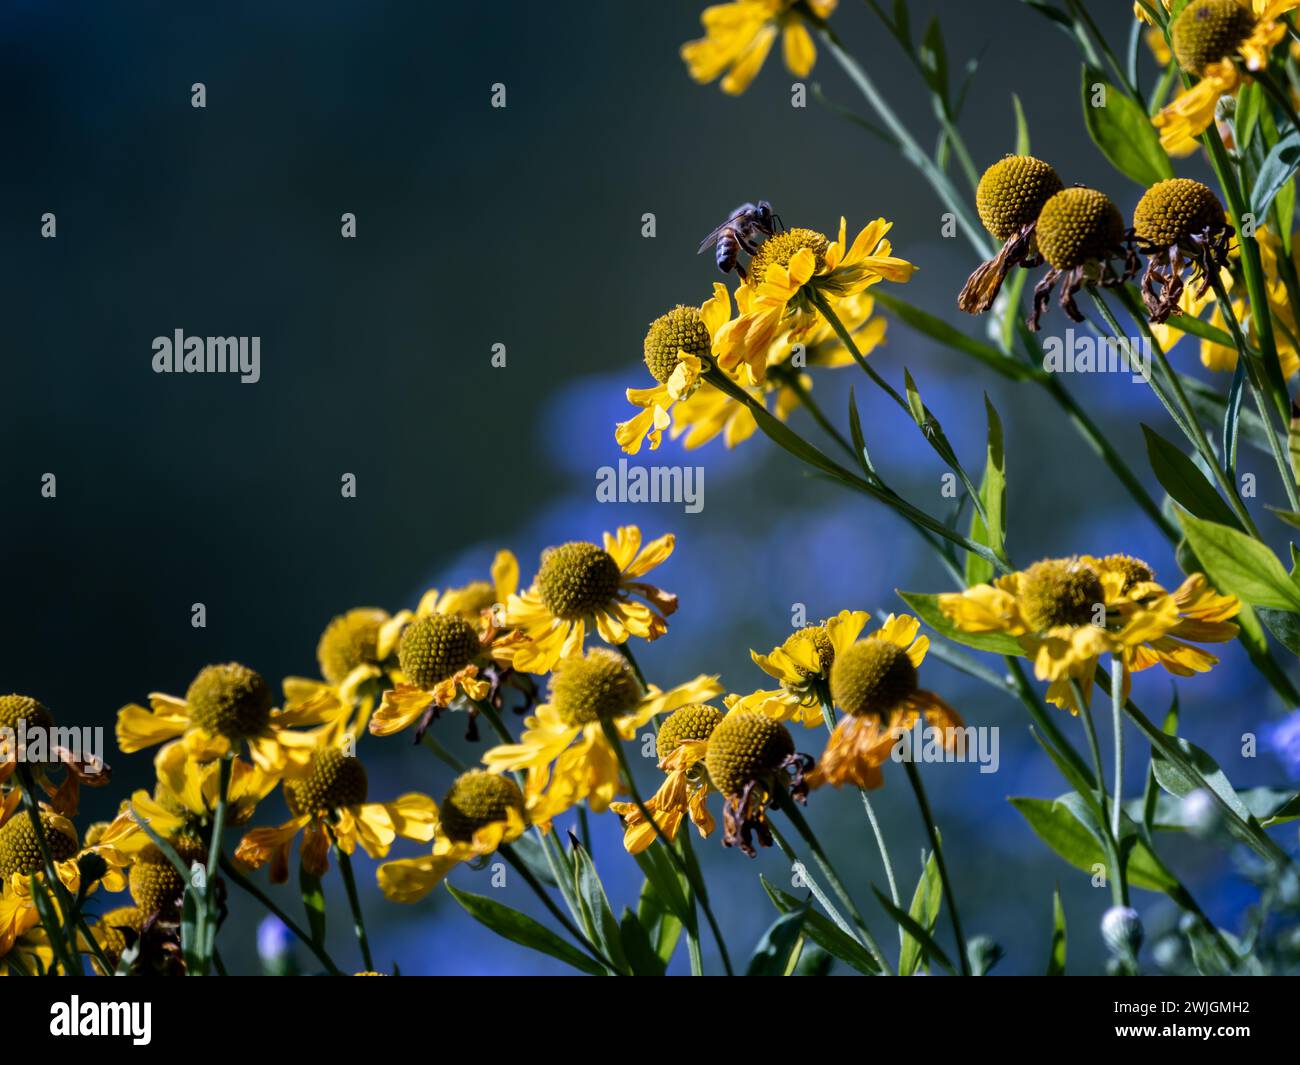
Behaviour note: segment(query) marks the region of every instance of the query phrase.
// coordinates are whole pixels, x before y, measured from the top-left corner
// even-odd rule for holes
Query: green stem
[[[372,972],[377,971],[371,953],[350,856],[336,845],[335,849],[353,920],[354,932],[361,951],[366,971]]]
[[[1106,789],[1103,762],[1096,729],[1090,707],[1078,682],[1072,682],[1072,689],[1085,730],[1093,762],[1096,785],[1096,797],[1101,816],[1101,831],[1109,867],[1107,879],[1111,887],[1113,905],[1128,906],[1128,893],[1126,873],[1119,849],[1118,838],[1111,830],[1109,797]]]
[[[948,903],[948,910],[956,942],[962,976],[970,976],[971,972],[966,939],[961,924],[954,891],[948,873],[939,835],[922,781],[914,762],[910,757],[902,760],[913,790],[929,837],[943,891]]]
[[[58,876],[54,860],[40,815],[31,768],[21,757],[15,765],[27,813],[35,834],[45,879],[58,904],[60,920],[57,925],[46,929],[52,947],[64,965],[65,975],[84,974],[74,932],[70,932],[65,923],[72,918],[73,900],[66,887]]]
[[[1124,669],[1122,659],[1119,655],[1113,655],[1111,665],[1112,724],[1114,737],[1114,775],[1111,832],[1117,842],[1121,837],[1122,793],[1124,750],[1123,739]]]
[[[218,860],[219,868],[230,881],[240,887],[258,901],[274,916],[284,924],[286,928],[310,950],[331,976],[340,976],[344,975],[322,947],[309,936],[268,896],[255,884],[242,875],[225,856],[221,855]]]

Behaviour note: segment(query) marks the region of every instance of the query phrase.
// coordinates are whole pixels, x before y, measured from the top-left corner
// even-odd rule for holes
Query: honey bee
[[[743,281],[747,279],[746,271],[738,256],[742,250],[752,256],[764,238],[772,235],[780,228],[785,228],[769,201],[761,200],[757,204],[746,203],[735,209],[725,222],[712,231],[700,244],[697,254],[716,243],[716,264],[723,274],[735,269]]]

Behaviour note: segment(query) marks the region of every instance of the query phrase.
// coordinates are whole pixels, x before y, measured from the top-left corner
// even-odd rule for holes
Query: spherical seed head
[[[783,644],[783,648],[788,652],[795,646],[811,643],[820,665],[819,673],[823,675],[829,671],[835,659],[834,647],[824,628],[820,626],[807,626],[793,633]],[[796,666],[802,676],[813,676],[802,667]]]
[[[122,929],[129,928],[138,935],[142,932],[145,916],[136,906],[125,906],[109,911],[102,915],[99,922],[101,943],[108,958],[115,966],[126,947],[126,938]]]
[[[18,809],[0,830],[0,879],[7,879],[15,874],[25,875],[38,871],[43,863],[38,836],[26,809]],[[78,852],[78,842],[75,831],[70,834],[66,821],[42,810],[40,817],[43,836],[55,861],[66,861]]]
[[[838,657],[831,671],[831,690],[834,701],[848,714],[859,716],[870,714],[883,718],[917,691],[917,671],[904,649],[891,641],[878,637],[870,637],[851,646]]]
[[[795,750],[792,736],[781,722],[760,714],[736,712],[725,716],[711,734],[705,762],[709,777],[715,787],[725,796],[739,796],[748,784],[777,770]]]
[[[611,603],[619,589],[621,573],[615,560],[605,551],[594,544],[586,542],[571,542],[545,550],[536,579],[544,605],[553,616],[566,621],[578,620]]]
[[[650,325],[644,340],[644,359],[653,377],[661,383],[667,383],[676,369],[680,351],[702,358],[709,355],[711,348],[711,338],[701,319],[699,308],[679,305],[657,319]]]
[[[1052,166],[1032,156],[1008,155],[987,169],[978,183],[976,196],[979,216],[988,231],[999,241],[1004,242],[1037,219],[1044,204],[1065,186]]]
[[[1055,626],[1080,626],[1092,623],[1096,606],[1104,602],[1104,592],[1100,579],[1090,567],[1075,559],[1057,559],[1038,562],[1022,573],[1020,581],[1020,606],[1022,617],[1035,632],[1043,632]]]
[[[283,785],[286,801],[295,816],[318,813],[362,804],[366,801],[368,790],[367,774],[361,760],[332,747],[317,753],[306,776],[296,780],[286,780]]]
[[[583,657],[562,660],[552,676],[548,687],[548,699],[561,719],[571,727],[577,728],[600,721],[619,717],[630,712],[641,700],[641,687],[632,668],[622,655],[608,649],[598,648],[590,651]]]
[[[171,911],[178,905],[187,885],[186,880],[156,845],[151,844],[142,849],[129,871],[128,886],[131,897],[145,915]],[[205,861],[207,854],[201,839],[194,833],[182,832],[168,841],[182,861],[188,864]]]
[[[818,270],[824,265],[825,256],[830,244],[830,239],[820,232],[804,228],[794,228],[771,236],[759,246],[749,265],[749,275],[755,284],[765,281],[768,268],[773,265],[788,266],[791,259],[796,253],[806,248],[813,252]]]
[[[340,685],[355,668],[364,665],[378,665],[377,641],[380,628],[389,616],[385,611],[369,608],[358,608],[333,618],[320,637],[316,651],[322,677],[332,685]]]
[[[1251,34],[1254,26],[1254,18],[1250,11],[1236,0],[1193,0],[1175,19],[1170,28],[1173,51],[1183,69],[1197,75],[1201,75],[1207,66],[1231,56],[1239,45]]]
[[[479,770],[472,770],[457,777],[439,808],[439,824],[442,834],[454,842],[465,843],[472,841],[475,832],[492,823],[505,821],[512,810],[522,818],[524,811],[524,799],[519,787],[508,777]]]
[[[1097,190],[1080,187],[1063,189],[1047,201],[1038,218],[1036,237],[1040,252],[1055,269],[1068,270],[1113,255],[1123,242],[1125,229],[1123,219],[1118,209],[1109,198]]]
[[[1195,235],[1209,231],[1222,230],[1225,225],[1225,211],[1215,193],[1201,182],[1184,178],[1173,178],[1158,183],[1150,188],[1139,201],[1134,214],[1134,230],[1138,238],[1151,245],[1169,247],[1187,242]]]
[[[258,735],[264,731],[269,721],[273,699],[271,688],[260,674],[237,662],[205,667],[194,679],[186,693],[192,720],[209,733],[237,741]]]
[[[457,615],[430,614],[417,618],[406,627],[399,642],[399,663],[402,671],[413,685],[426,691],[452,676],[469,664],[480,654],[481,646],[477,631],[469,621]]]
[[[708,739],[725,715],[713,706],[706,704],[687,704],[674,712],[662,723],[657,738],[656,747],[659,760],[664,759],[684,741]]]
[[[49,728],[53,726],[53,717],[45,706],[32,697],[18,694],[0,696],[0,728],[8,728],[17,733],[21,726],[29,730],[35,728]]]

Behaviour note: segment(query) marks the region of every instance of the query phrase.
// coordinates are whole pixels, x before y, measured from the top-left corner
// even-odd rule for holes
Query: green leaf
[[[871,295],[877,303],[911,328],[952,349],[972,357],[1011,380],[1045,379],[1047,375],[1034,367],[1008,356],[991,345],[971,338],[945,321],[902,300],[894,295],[874,288]]]
[[[942,883],[937,872],[934,854],[930,854],[925,864],[915,889],[908,913],[914,921],[932,935],[940,912],[942,896]],[[922,944],[910,934],[905,934],[901,945],[899,961],[899,975],[913,976],[922,962]]]
[[[880,973],[879,963],[862,945],[842,931],[828,919],[810,910],[806,915],[803,930],[804,935],[829,953],[865,975],[876,975]],[[774,886],[760,873],[760,883],[779,912],[788,914],[797,912],[805,906],[804,902]]]
[[[1253,816],[1215,760],[1205,751],[1184,738],[1172,737],[1171,742],[1175,743],[1199,773],[1202,781],[1190,776],[1164,752],[1154,747],[1152,751],[1152,769],[1161,788],[1180,799],[1203,786],[1202,782],[1217,794],[1232,811],[1244,821],[1250,821]]]
[[[932,93],[946,103],[948,99],[948,63],[940,25],[938,18],[932,18],[928,25],[918,51],[922,75]]]
[[[651,941],[647,930],[630,909],[625,908],[619,923],[621,941],[633,975],[641,976],[661,976],[665,973],[667,960],[659,955]]]
[[[488,897],[458,890],[448,882],[447,890],[471,917],[509,941],[555,958],[582,972],[592,975],[604,975],[607,971],[594,960],[530,917]]]
[[[980,633],[966,632],[958,628],[938,607],[938,594],[895,591],[904,600],[916,615],[930,627],[947,639],[977,649],[1003,655],[1023,656],[1025,652],[1016,638],[1003,633]]]
[[[1067,952],[1067,939],[1066,920],[1058,885],[1053,894],[1053,930],[1048,963],[1045,976],[1064,976]]]
[[[1114,167],[1145,188],[1174,175],[1171,162],[1160,142],[1159,136],[1145,110],[1134,101],[1113,86],[1103,72],[1085,64],[1082,73],[1082,99],[1085,125],[1093,141]],[[1104,86],[1104,106],[1093,106],[1095,89],[1098,85]]]
[[[749,961],[746,976],[783,976],[788,971],[796,947],[800,940],[804,923],[809,910],[809,903],[805,902],[799,910],[781,915],[768,929],[756,947]]]
[[[954,966],[944,951],[938,946],[930,932],[924,928],[909,914],[900,909],[873,884],[872,889],[879,902],[889,915],[910,935],[918,941],[921,951],[926,958],[939,964],[951,974],[955,974]]]
[[[1235,529],[1181,512],[1178,516],[1190,546],[1213,583],[1220,590],[1253,605],[1300,613],[1300,587],[1293,582],[1279,560],[1265,545]]]
[[[1300,818],[1300,795],[1292,788],[1277,788],[1261,786],[1237,791],[1238,798],[1263,827],[1271,827]],[[1152,829],[1158,831],[1182,831],[1187,829],[1182,799],[1161,789],[1152,805]],[[1124,805],[1131,817],[1139,813],[1143,800],[1134,800]]]
[[[1004,553],[1007,521],[1005,505],[1006,501],[1005,461],[1002,423],[986,393],[984,398],[988,425],[985,471],[980,488],[980,506],[972,516],[971,539],[988,546],[994,553],[1000,555]],[[986,560],[974,555],[968,555],[966,565],[967,585],[989,582],[993,576],[993,566]]]
[[[575,887],[580,906],[581,915],[589,935],[600,948],[601,952],[622,971],[628,971],[627,961],[622,948],[619,923],[614,915],[592,859],[584,847],[574,838],[571,846],[575,875]]]
[[[1030,133],[1021,100],[1017,94],[1012,93],[1016,132],[1014,154],[1019,155],[1029,155],[1031,151],[1031,142]]]
[[[1102,846],[1095,832],[1079,819],[1080,807],[1060,800],[1047,800],[1013,796],[1009,801],[1027,821],[1035,834],[1063,859],[1075,867],[1091,874],[1096,866],[1108,867]],[[1146,890],[1168,893],[1179,888],[1178,882],[1163,866],[1143,841],[1135,839],[1126,863],[1129,885]],[[1070,793],[1078,800],[1077,793]]]
[[[301,895],[308,921],[309,928],[313,941],[318,945],[324,945],[326,930],[326,902],[320,878],[308,871],[304,864],[299,862],[299,883]]]
[[[652,942],[656,954],[666,966],[676,949],[683,927],[682,923],[665,905],[659,898],[651,881],[647,878],[643,883],[637,911],[638,920]],[[629,958],[635,963],[629,947]]]
[[[1198,517],[1228,525],[1240,527],[1232,511],[1197,465],[1177,447],[1146,425],[1142,424],[1150,464],[1158,481],[1171,498]]]
[[[1259,169],[1250,197],[1251,212],[1259,223],[1266,219],[1275,198],[1292,179],[1300,163],[1300,132],[1291,129],[1281,137],[1269,152]]]
[[[1242,151],[1246,150],[1249,146],[1257,126],[1264,100],[1264,94],[1256,82],[1248,81],[1241,89],[1238,95],[1238,100],[1235,116],[1236,140]]]

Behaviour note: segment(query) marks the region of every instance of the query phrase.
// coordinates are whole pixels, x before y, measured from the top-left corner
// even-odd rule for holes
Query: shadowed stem
[[[902,761],[917,801],[930,841],[943,891],[947,901],[949,915],[956,941],[960,967],[962,975],[970,976],[971,972],[966,940],[963,931],[956,903],[956,898],[948,873],[940,839],[920,775],[910,757]]]
[[[1122,811],[1115,809],[1113,815],[1109,796],[1106,788],[1102,757],[1096,729],[1090,706],[1078,682],[1071,680],[1071,688],[1085,732],[1093,764],[1096,786],[1096,799],[1101,814],[1100,821],[1101,835],[1109,868],[1107,878],[1111,888],[1113,904],[1117,906],[1128,906],[1128,890],[1126,870],[1120,847],[1118,834],[1111,829],[1112,823],[1119,823]]]
[[[360,947],[366,970],[372,972],[376,971],[371,952],[350,857],[337,843],[335,849],[353,920],[354,932]]]
[[[1114,736],[1114,788],[1111,829],[1112,836],[1118,841],[1121,837],[1122,797],[1122,788],[1124,753],[1123,738],[1123,706],[1124,702],[1123,683],[1124,671],[1122,657],[1112,654],[1111,674],[1112,725]]]
[[[73,901],[66,887],[58,876],[53,856],[41,820],[39,806],[35,796],[35,786],[30,766],[20,758],[17,762],[17,773],[27,813],[34,830],[46,882],[57,901],[59,911],[64,921],[71,921],[73,909]],[[64,965],[65,975],[84,974],[75,939],[75,931],[70,938],[63,924],[59,923],[55,928],[46,928],[51,942]]]
[[[242,875],[224,855],[220,855],[218,859],[219,868],[230,881],[240,887],[258,901],[274,916],[284,924],[286,928],[310,950],[332,976],[340,976],[344,975],[322,947],[309,936],[268,896],[255,884]]]

